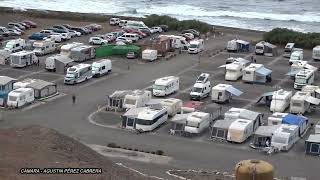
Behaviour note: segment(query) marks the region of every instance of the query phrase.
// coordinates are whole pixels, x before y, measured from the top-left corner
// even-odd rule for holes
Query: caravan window
[[[9,101],[16,101],[17,99],[17,97],[13,96],[9,96]]]
[[[256,46],[256,49],[258,49],[262,50],[264,48],[261,46]]]
[[[104,70],[105,68],[105,66],[102,66],[101,69]]]
[[[224,138],[225,136],[225,131],[220,129],[217,131],[217,137],[219,137]]]
[[[186,124],[186,126],[192,127],[199,128],[200,124],[201,123],[196,122],[198,123],[196,123],[192,121],[187,121]]]
[[[136,103],[136,99],[125,99],[125,104],[135,105]]]
[[[25,100],[25,95],[21,96],[20,98],[21,102],[23,100]]]
[[[319,153],[320,151],[320,145],[318,144],[312,143],[310,149],[311,152],[314,153]]]
[[[136,124],[143,125],[152,125],[153,123],[153,121],[151,120],[137,119],[136,122]]]

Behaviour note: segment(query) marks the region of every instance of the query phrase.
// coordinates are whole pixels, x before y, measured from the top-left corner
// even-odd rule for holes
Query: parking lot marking
[[[44,69],[39,71],[38,71],[23,75],[20,76],[16,79],[20,80],[29,76],[36,75],[34,74],[39,74],[45,71]]]
[[[89,80],[89,82],[85,84],[78,86],[76,87],[78,88],[82,88],[90,86],[101,81],[103,81],[119,75],[119,73],[112,73],[112,74],[102,77],[98,79],[93,80]]]
[[[278,57],[277,57],[268,63],[266,64],[269,66],[270,66],[277,62],[283,58],[284,57],[280,56]]]

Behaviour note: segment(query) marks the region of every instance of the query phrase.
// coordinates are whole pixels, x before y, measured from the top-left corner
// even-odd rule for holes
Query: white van
[[[315,60],[320,60],[320,45],[317,46],[313,48],[313,53],[312,58]]]
[[[55,52],[56,50],[56,46],[55,41],[51,40],[52,39],[47,39],[47,40],[35,42],[34,41],[33,46],[35,49],[33,50],[37,56],[40,56]]]
[[[284,49],[284,52],[283,57],[290,58],[290,57],[295,45],[295,43],[287,43]]]
[[[9,93],[8,95],[7,106],[12,107],[18,108],[27,104],[31,103],[35,100],[34,95],[34,90],[31,88],[20,88],[15,90],[14,90]]]
[[[19,51],[21,52],[17,52],[10,55],[10,66],[13,67],[25,67],[31,65],[35,63],[39,60],[38,58],[33,51]]]
[[[203,132],[204,130],[208,129],[210,124],[211,118],[210,114],[209,113],[201,112],[192,112],[187,118],[186,122],[185,129],[184,131],[188,133],[195,134],[199,134]]]
[[[144,60],[153,61],[157,59],[158,55],[158,54],[157,50],[155,50],[147,49],[143,51],[142,54],[142,59]]]
[[[122,27],[126,26],[127,22],[127,20],[120,20],[119,22],[119,26]]]
[[[120,18],[110,18],[109,23],[111,25],[119,25],[120,21]]]
[[[201,100],[201,99],[209,96],[211,91],[211,83],[209,79],[209,77],[210,75],[206,73],[202,73],[197,79],[196,82],[193,87],[190,93],[190,98],[194,100]]]
[[[202,39],[199,39],[191,41],[188,49],[188,53],[192,54],[196,54],[204,50],[204,40]]]
[[[123,37],[132,41],[133,42],[137,42],[139,40],[139,36],[137,34],[131,33],[125,33],[120,37]]]
[[[153,95],[156,96],[166,96],[178,91],[179,89],[179,77],[171,76],[166,77],[160,78],[156,80],[153,86]]]
[[[295,48],[293,52],[292,52],[289,60],[289,64],[291,65],[295,62],[303,61],[303,51],[304,50],[300,49]]]
[[[92,63],[92,73],[93,77],[98,77],[102,75],[110,73],[112,70],[112,65],[111,60],[107,59],[103,59]]]
[[[24,39],[18,38],[20,39],[17,39],[11,40],[7,42],[5,47],[4,49],[12,53],[16,52],[21,51],[26,47],[26,44]]]

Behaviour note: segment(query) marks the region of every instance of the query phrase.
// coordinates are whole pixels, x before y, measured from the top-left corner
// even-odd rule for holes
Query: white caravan
[[[309,92],[303,92],[297,91],[294,96],[292,96],[290,103],[290,113],[301,114],[303,114],[310,109],[310,104],[319,105],[320,103],[320,99],[312,97],[311,93]]]
[[[282,151],[288,151],[299,139],[299,127],[296,125],[281,124],[279,128],[274,132],[272,137],[271,140],[271,146]]]
[[[56,50],[56,46],[55,42],[50,39],[47,39],[43,41],[38,41],[33,43],[33,47],[36,48],[32,51],[34,51],[36,55],[40,56],[55,52]]]
[[[91,66],[92,66],[92,73],[93,77],[98,77],[103,75],[106,74],[110,73],[112,70],[112,65],[111,60],[107,59],[101,59],[101,60],[94,62],[93,62]]]
[[[313,48],[313,53],[312,58],[315,60],[320,60],[320,45],[317,46]]]
[[[186,120],[186,123],[184,131],[191,134],[199,134],[203,132],[204,130],[208,129],[210,124],[211,118],[210,114],[209,113],[201,112],[193,112],[189,114]]]
[[[159,35],[159,37],[163,37],[162,36],[170,38],[172,41],[172,47],[176,49],[181,49],[188,50],[189,46],[189,44],[186,39],[185,37],[172,35]]]
[[[72,59],[76,62],[81,62],[95,58],[96,54],[95,53],[95,48],[92,46],[91,46],[84,45],[80,46],[72,48],[69,57]]]
[[[265,68],[263,64],[259,64],[251,63],[250,65],[243,69],[243,71],[242,80],[246,82],[255,82],[262,83],[271,82],[271,76],[272,70]]]
[[[127,109],[134,108],[145,107],[147,102],[151,100],[151,91],[143,90],[134,90],[133,92],[126,95],[125,96],[123,104],[123,107]]]
[[[257,43],[255,47],[255,54],[259,55],[272,56],[276,54],[277,54],[276,51],[276,46],[267,42],[263,41],[262,41],[258,43]]]
[[[158,57],[158,51],[156,50],[147,49],[143,51],[142,52],[142,59],[144,60],[153,61],[157,59]]]
[[[120,21],[120,18],[110,18],[109,23],[111,25],[119,25]]]
[[[221,102],[229,102],[233,95],[238,96],[239,96],[244,93],[243,92],[235,88],[231,85],[227,84],[218,84],[212,88],[211,100],[218,103]]]
[[[276,112],[274,113],[270,116],[268,117],[267,124],[269,126],[273,126],[282,124],[282,121],[284,117],[288,115],[288,113],[282,113]]]
[[[17,52],[10,55],[10,66],[13,67],[25,67],[34,64],[34,63],[38,62],[39,59],[38,58],[33,51],[19,51],[21,52]]]
[[[313,70],[304,69],[306,70],[302,70],[298,72],[295,76],[294,87],[294,89],[301,89],[306,85],[311,85],[314,83],[315,73]]]
[[[166,77],[160,78],[156,80],[153,86],[153,95],[156,96],[166,96],[176,92],[179,90],[179,77],[172,76],[168,76]]]
[[[320,100],[320,88],[319,86],[311,85],[307,85],[305,86],[300,90],[303,92],[310,92],[312,96],[312,97],[319,98]]]
[[[255,128],[254,127],[254,121],[252,120],[242,119],[238,119],[231,123],[231,124],[229,127],[228,133],[227,136],[227,140],[232,142],[241,143],[243,142],[254,133]]]
[[[13,86],[14,91],[16,89],[22,88],[26,88],[29,84],[36,82],[36,80],[34,79],[24,79],[23,81],[19,81],[14,83]]]
[[[190,44],[188,49],[188,53],[192,54],[196,54],[203,51],[204,49],[204,40],[202,39],[198,39],[196,40],[190,41]]]
[[[290,58],[290,57],[295,45],[295,43],[287,43],[284,49],[283,57]]]
[[[140,112],[139,113],[136,120],[136,129],[139,131],[145,132],[146,131],[151,131],[158,127],[162,124],[167,121],[168,117],[167,109],[166,108],[156,109],[148,108]]]
[[[73,60],[67,56],[59,54],[57,54],[52,56],[51,56],[47,58],[46,57],[45,64],[45,69],[49,71],[54,71],[55,73],[57,66],[56,68],[56,64],[57,62],[55,61],[58,61],[63,63],[65,68],[66,67],[70,66],[68,65],[73,62]]]
[[[139,28],[148,28],[144,23],[143,21],[137,21],[129,20],[131,21],[128,20],[125,25],[126,27],[138,29]]]
[[[286,91],[282,89],[279,90],[274,92],[273,91],[272,99],[270,107],[270,111],[275,112],[282,112],[286,110],[289,106],[290,104],[290,100],[293,95],[292,91]]]
[[[219,68],[221,68],[225,67],[225,80],[234,81],[238,80],[241,76],[242,78],[242,73],[243,69],[245,69],[250,63],[251,62],[242,58],[235,58],[232,63],[224,64],[226,65],[219,66]]]
[[[64,83],[67,84],[74,84],[82,82],[88,80],[92,78],[92,74],[91,65],[89,64],[79,64],[68,68],[67,71],[67,73],[64,78]]]
[[[289,73],[286,74],[292,76],[290,77],[295,77],[295,76],[299,71],[304,70],[306,69],[311,70],[315,72],[319,69],[318,68],[307,63],[309,62],[306,61],[296,61],[298,62],[294,62],[291,66],[291,69]]]
[[[201,75],[197,78],[196,82],[193,87],[190,93],[190,98],[195,100],[199,100],[201,99],[209,96],[211,91],[211,83],[209,79],[209,76],[211,76],[207,73],[201,73]]]
[[[6,50],[12,53],[19,52],[17,51],[21,51],[26,47],[26,43],[24,39],[18,38],[20,39],[9,40],[6,44],[4,48],[4,50]]]
[[[241,51],[249,51],[250,47],[250,43],[246,41],[242,40],[233,39],[233,40],[228,41],[226,50],[230,52]]]
[[[84,43],[74,42],[72,43],[71,43],[61,46],[60,50],[60,54],[63,55],[64,55],[69,57],[71,52],[71,48],[72,49],[76,47],[82,46],[83,44]]]
[[[301,49],[295,48],[293,52],[292,52],[290,57],[289,62],[290,65],[294,63],[294,62],[303,61],[303,50]]]
[[[162,106],[167,108],[168,116],[172,117],[176,115],[176,114],[181,112],[182,110],[182,101],[181,99],[171,98],[167,98],[169,99],[165,99],[159,103],[162,105]]]
[[[10,92],[9,93],[8,95],[7,106],[12,107],[18,108],[27,104],[31,103],[35,100],[34,95],[34,90],[31,88],[21,88],[14,90]]]

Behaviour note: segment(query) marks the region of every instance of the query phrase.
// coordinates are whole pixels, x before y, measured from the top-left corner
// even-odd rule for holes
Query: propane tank
[[[259,160],[245,160],[240,162],[236,165],[235,172],[236,176],[236,180],[273,180],[274,176],[274,169],[272,165],[267,162]]]

